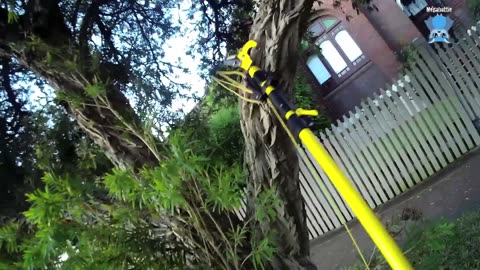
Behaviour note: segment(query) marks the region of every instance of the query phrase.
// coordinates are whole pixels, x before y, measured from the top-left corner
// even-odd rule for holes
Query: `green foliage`
[[[9,253],[15,253],[19,251],[19,247],[18,238],[17,232],[19,231],[19,224],[16,223],[11,221],[0,228],[0,249],[1,251],[3,247]]]
[[[221,162],[227,165],[242,164],[244,149],[244,141],[242,132],[240,126],[240,114],[238,104],[238,100],[230,95],[225,95],[224,90],[223,92],[214,86],[212,86],[210,92],[205,96],[203,100],[187,117],[184,122],[179,128],[186,136],[189,136],[191,142],[195,145],[195,149],[203,153],[215,162]]]
[[[78,108],[85,102],[85,98],[79,95],[71,93],[63,92],[56,92],[56,98],[60,101],[64,101],[68,102],[71,106],[75,108]]]
[[[275,217],[276,213],[275,208],[281,204],[281,202],[278,197],[276,193],[273,189],[268,189],[258,195],[256,205],[260,206],[256,210],[256,219],[261,221],[266,220],[271,220]]]
[[[112,173],[106,174],[104,178],[104,183],[107,189],[113,198],[124,201],[132,200],[141,187],[137,181],[133,177],[129,172],[125,171],[115,168],[114,167]]]
[[[256,220],[275,217],[274,207],[280,203],[274,191],[270,190],[260,193],[257,202],[258,217],[241,222],[235,221],[234,210],[239,209],[243,195],[241,186],[245,184],[245,176],[238,165],[233,166],[214,161],[192,150],[194,145],[184,133],[178,132],[171,135],[162,161],[155,168],[143,168],[137,175],[128,170],[114,169],[109,173],[101,176],[83,168],[78,168],[74,171],[60,166],[47,166],[46,162],[56,158],[55,150],[44,152],[41,160],[42,168],[49,170],[42,179],[44,186],[26,195],[31,207],[24,214],[27,226],[14,222],[0,226],[0,257],[0,265],[6,265],[8,269],[127,269],[227,269],[262,268],[276,253],[272,232],[262,236],[251,232],[250,227]],[[177,222],[176,228],[164,227],[162,219],[176,218]],[[79,162],[76,166],[84,166],[90,162]]]
[[[18,16],[15,10],[16,6],[16,5],[15,1],[11,1],[11,0],[7,2],[8,13],[7,20],[7,21],[9,24],[18,22]]]
[[[277,250],[277,249],[273,243],[272,237],[271,236],[267,236],[260,241],[253,241],[252,245],[253,247],[253,261],[255,269],[264,269],[264,265],[268,262],[272,260],[274,255]]]
[[[29,237],[20,242],[15,237],[20,231],[18,224],[10,224],[0,229],[0,249],[5,242],[7,253],[19,252],[23,254],[15,264],[23,269],[51,269],[55,266],[61,269],[132,269],[180,269],[185,263],[184,259],[185,254],[181,245],[173,240],[168,240],[162,231],[152,224],[146,223],[134,209],[120,203],[116,204],[105,204],[102,199],[92,196],[78,177],[66,177],[62,178],[51,174],[46,174],[44,178],[45,188],[27,195],[32,204],[29,210],[24,213],[31,230]],[[116,173],[116,177],[125,183],[125,174]],[[66,255],[68,259],[60,259]],[[101,189],[100,185],[97,190]]]
[[[27,194],[27,201],[31,203],[32,205],[29,210],[24,213],[28,221],[33,224],[36,225],[50,224],[53,220],[57,219],[61,216],[63,208],[67,202],[65,197],[58,192],[51,191],[52,187],[48,183],[45,187],[44,191],[40,190],[37,190],[32,193]],[[44,183],[48,181],[53,182],[51,179],[56,177],[48,174],[44,176]],[[43,210],[40,212],[35,210],[39,209]]]
[[[409,44],[404,46],[403,47],[398,53],[397,56],[398,60],[402,63],[402,71],[405,72],[406,70],[410,70],[415,67],[414,66],[416,61],[417,55],[417,50],[414,44]]]
[[[16,23],[18,21],[18,17],[15,12],[8,12],[8,18],[7,22],[10,23]]]
[[[240,208],[241,198],[242,197],[238,195],[243,193],[240,188],[244,182],[245,177],[242,173],[240,167],[236,166],[235,167],[225,170],[225,168],[217,167],[212,168],[214,172],[212,173],[217,177],[212,179],[210,177],[206,177],[202,182],[205,190],[207,199],[206,200],[207,204],[215,211],[231,211]]]
[[[188,163],[176,164],[172,161],[178,159],[179,163],[183,161],[177,156],[178,158],[166,161],[156,168],[144,171],[143,174],[147,182],[151,184],[147,187],[152,191],[144,190],[145,194],[150,194],[156,197],[151,199],[143,197],[145,205],[153,202],[152,206],[165,209],[172,212],[177,208],[185,206],[186,200],[182,193],[182,184],[184,184],[184,175],[190,175],[195,176],[195,168]],[[141,198],[142,194],[139,193],[136,195]],[[182,165],[187,166],[182,168]]]
[[[105,95],[106,91],[105,88],[106,86],[101,83],[96,83],[94,84],[90,84],[85,87],[85,92],[91,97],[96,97],[101,95]]]
[[[214,150],[212,154],[214,159],[222,160],[227,164],[242,163],[244,143],[243,135],[240,126],[240,115],[238,105],[229,107],[221,108],[210,117],[208,122],[209,132],[209,142]]]
[[[316,103],[316,99],[313,94],[313,90],[311,85],[307,81],[304,73],[298,72],[294,82],[294,86],[295,102],[297,107],[305,109],[319,109],[319,107]],[[319,112],[319,116],[310,118],[313,123],[312,131],[320,131],[324,129],[330,127],[331,121],[325,113],[320,110]]]
[[[431,225],[427,225],[419,230],[412,232],[406,244],[405,250],[412,249],[412,253],[408,256],[414,267],[420,269],[476,269],[480,267],[480,252],[478,248],[480,244],[480,212],[479,210],[467,214],[457,220],[452,222],[442,221]]]
[[[470,11],[474,16],[476,19],[480,19],[480,0],[467,0],[467,5]]]
[[[415,269],[435,270],[438,269],[478,269],[480,266],[480,251],[477,246],[480,246],[480,210],[476,210],[465,214],[461,217],[453,221],[440,220],[435,222],[426,223],[416,226],[407,233],[407,239],[403,248],[408,259],[412,264]],[[372,255],[369,265],[371,269],[390,269],[388,265],[381,255],[377,253]],[[359,262],[352,266],[347,268],[351,270],[358,269],[364,269],[363,263]]]
[[[181,220],[188,231],[196,232],[203,237],[205,243],[201,244],[193,241],[195,252],[198,256],[197,263],[220,269],[236,269],[250,260],[255,267],[260,267],[270,260],[275,251],[270,237],[247,238],[249,225],[254,220],[247,220],[243,223],[233,223],[227,224],[222,221],[225,216],[233,215],[233,211],[239,208],[242,197],[242,191],[240,187],[244,184],[245,178],[239,166],[226,166],[222,163],[214,161],[194,152],[191,148],[194,144],[188,142],[189,137],[182,132],[176,132],[169,137],[169,148],[165,154],[165,159],[161,161],[158,167],[142,169],[141,179],[135,179],[129,172],[117,170],[105,177],[105,184],[112,197],[118,198],[134,207],[147,210],[153,215],[157,213],[170,213],[174,215],[181,215]],[[274,207],[280,202],[273,191],[267,191],[259,195],[256,209],[271,218],[275,215]],[[245,254],[244,247],[252,246],[250,253]],[[205,227],[205,222],[214,223],[214,227]]]

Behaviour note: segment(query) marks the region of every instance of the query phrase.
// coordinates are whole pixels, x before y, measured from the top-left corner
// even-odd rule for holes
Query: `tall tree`
[[[278,243],[279,249],[274,266],[278,269],[315,269],[308,259],[309,253],[309,242],[305,208],[300,192],[298,177],[299,170],[296,150],[270,109],[264,106],[260,107],[243,101],[241,105],[242,111],[241,125],[246,142],[246,160],[250,175],[248,192],[249,200],[248,206],[250,212],[255,212],[254,203],[256,195],[261,189],[274,187],[283,202],[274,220],[260,227],[266,231],[268,227],[274,228],[278,233]],[[279,88],[286,97],[292,101],[293,95],[293,84],[298,56],[299,47],[302,36],[305,31],[313,2],[313,0],[294,1],[290,0],[280,1],[263,1],[257,13],[250,34],[250,39],[257,41],[258,46],[253,55],[254,63],[272,73],[279,83]]]
[[[161,61],[163,54],[161,42],[172,35],[177,30],[171,25],[168,14],[176,1],[161,0],[154,3],[147,1],[82,0],[61,2],[56,0],[2,1],[0,3],[0,56],[13,61],[45,80],[54,88],[58,101],[63,105],[85,133],[95,141],[117,167],[133,169],[138,172],[143,167],[157,165],[162,159],[157,148],[163,148],[162,143],[147,132],[136,110],[154,107],[168,107],[177,92],[174,87],[176,83],[170,72],[176,66]],[[255,206],[259,199],[259,191],[272,190],[282,201],[276,208],[278,214],[265,223],[259,219],[254,228],[260,238],[269,231],[270,225],[277,233],[275,241],[279,248],[271,267],[294,269],[313,268],[308,259],[308,237],[305,221],[305,213],[298,186],[298,167],[296,155],[293,147],[268,110],[248,104],[242,104],[242,127],[247,146],[246,158],[250,175],[248,205],[250,217],[259,213]],[[291,97],[295,69],[296,55],[313,0],[266,0],[260,2],[251,30],[250,38],[259,42],[259,47],[254,56],[255,63],[274,73],[287,97]],[[242,3],[240,1],[222,1],[206,1],[218,11],[220,4]],[[220,225],[239,222],[233,216],[219,217]],[[213,13],[213,17],[206,17],[209,23],[222,23]],[[137,109],[130,105],[127,95],[135,97]],[[213,31],[218,36],[226,31],[221,25]],[[224,36],[225,42],[233,42],[235,38]],[[215,238],[211,250],[215,251]],[[163,118],[167,118],[169,114],[162,114]]]
[[[171,73],[177,67],[161,60],[163,56],[162,42],[173,35],[177,30],[171,23],[169,11],[175,5],[175,1],[161,1],[151,2],[101,0],[85,1],[29,0],[31,1],[0,1],[0,57],[21,66],[21,71],[31,74],[49,84],[54,90],[57,102],[64,107],[80,127],[105,153],[116,167],[137,171],[146,166],[156,166],[161,159],[158,148],[163,147],[159,139],[153,137],[142,122],[138,112],[152,116],[146,109],[151,108],[163,108],[155,112],[164,122],[168,122],[170,117],[168,108],[181,87],[175,81],[175,76]],[[6,87],[29,79],[20,76],[18,81],[2,81]],[[3,64],[2,73],[15,71]],[[126,95],[130,96],[136,103],[136,108],[132,107]]]
[[[241,126],[246,146],[245,159],[249,176],[247,184],[247,216],[256,216],[256,202],[260,194],[266,190],[273,189],[282,202],[277,208],[275,218],[260,220],[255,229],[260,235],[275,231],[275,244],[278,248],[275,258],[270,265],[276,269],[316,269],[309,261],[309,242],[305,211],[298,183],[298,162],[295,148],[269,108],[241,102]],[[257,40],[258,46],[253,57],[255,64],[271,72],[281,85],[282,93],[293,102],[293,84],[300,41],[307,27],[313,0],[299,1],[284,0],[280,1],[267,1],[259,1],[256,11],[254,5],[250,5],[248,10],[235,5],[242,1],[201,1],[201,9],[204,13],[204,28],[216,30],[205,32],[210,46],[202,49],[209,49],[214,61],[224,57],[220,48],[225,46],[227,51],[234,52],[249,39]],[[233,19],[236,24],[227,24],[232,18],[232,10],[243,10]]]

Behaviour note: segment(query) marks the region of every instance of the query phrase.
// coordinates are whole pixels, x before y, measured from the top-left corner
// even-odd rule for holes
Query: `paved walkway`
[[[443,170],[414,188],[375,210],[384,223],[394,220],[398,221],[400,216],[405,215],[406,209],[411,210],[422,215],[421,219],[432,220],[441,218],[454,219],[466,211],[480,207],[480,149],[477,148],[453,163]],[[341,228],[311,241],[311,258],[320,270],[341,269],[356,262],[359,257],[345,229]],[[357,221],[354,220],[348,223],[354,236],[365,255],[369,257],[374,247],[371,240]],[[404,233],[400,233],[396,238],[397,242],[402,242],[404,238]]]

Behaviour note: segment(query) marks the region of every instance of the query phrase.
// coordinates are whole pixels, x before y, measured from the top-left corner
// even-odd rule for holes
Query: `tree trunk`
[[[276,241],[278,251],[271,265],[275,269],[317,269],[309,260],[309,242],[308,229],[306,225],[306,212],[299,186],[299,168],[296,150],[286,133],[266,104],[259,106],[241,101],[241,124],[246,143],[246,162],[249,174],[247,202],[248,215],[253,215],[255,210],[255,199],[260,190],[272,188],[276,191],[282,202],[282,206],[277,211],[277,216],[275,220],[263,223],[258,230],[262,233],[272,229],[277,236]],[[307,21],[313,2],[312,0],[267,0],[262,1],[251,30],[250,39],[257,41],[258,45],[257,49],[253,50],[253,63],[267,71],[272,72],[274,77],[278,82],[278,87],[289,100],[293,101],[293,81],[295,74],[301,38],[306,28]]]
[[[57,95],[61,93],[68,97],[76,97],[76,100],[65,100],[62,104],[77,121],[83,131],[89,135],[105,152],[110,159],[117,167],[138,169],[145,165],[156,165],[159,161],[145,143],[139,137],[124,129],[119,129],[119,114],[131,126],[140,128],[140,123],[127,99],[117,86],[113,84],[104,85],[106,98],[112,109],[92,106],[95,102],[85,91],[87,85],[94,84],[94,73],[82,68],[81,63],[87,63],[90,58],[89,52],[81,54],[78,46],[70,46],[72,38],[56,1],[52,0],[29,1],[30,9],[15,23],[7,23],[8,12],[0,8],[0,56],[16,59],[20,64],[48,82],[56,91]],[[106,81],[108,77],[108,69],[100,66],[97,74],[100,80]],[[68,70],[61,64],[68,61],[78,64],[77,70]],[[46,46],[34,42],[26,36],[38,36]],[[55,63],[49,63],[48,55],[55,57],[63,57]],[[77,102],[79,97],[82,102]]]

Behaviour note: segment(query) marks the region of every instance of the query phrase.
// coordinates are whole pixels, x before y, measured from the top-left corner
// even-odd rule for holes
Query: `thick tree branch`
[[[70,23],[72,27],[72,32],[73,36],[76,36],[76,32],[77,26],[78,15],[81,5],[83,1],[81,0],[77,0],[74,5],[74,8],[72,14],[70,18]]]
[[[112,40],[112,30],[106,27],[102,21],[98,13],[95,20],[95,21],[103,37],[104,42],[106,43],[110,50],[108,56],[118,60],[118,56],[120,56],[119,52],[115,46]]]
[[[22,108],[23,104],[20,103],[17,99],[17,95],[13,89],[11,85],[10,74],[11,71],[10,66],[10,60],[7,58],[1,58],[1,63],[2,67],[1,71],[2,85],[3,90],[6,92],[8,101],[12,106],[14,110],[14,116],[20,116],[22,113]]]
[[[90,106],[79,106],[68,101],[65,106],[75,118],[82,129],[99,145],[104,149],[107,155],[116,166],[123,168],[140,168],[146,165],[157,165],[158,159],[137,136],[128,133],[123,133],[108,127],[118,126],[120,120],[110,111],[103,108],[94,108]],[[68,96],[77,96],[85,98],[85,103],[92,103],[85,94],[85,89],[88,83],[93,83],[93,75],[67,71],[61,66],[49,66],[46,60],[47,56],[47,51],[32,47],[22,36],[10,31],[20,28],[15,24],[7,24],[7,14],[4,10],[0,10],[0,26],[8,31],[0,31],[0,54],[9,58],[14,58],[22,65],[46,80],[58,92],[64,93]],[[43,40],[53,40],[49,33],[41,32],[44,26],[45,18],[48,17],[54,34],[58,32],[53,28],[64,29],[65,22],[61,14],[48,14],[52,12],[59,12],[58,7],[48,6],[52,2],[46,1],[35,1],[35,4],[47,4],[47,6],[37,6],[27,15],[34,16],[32,28],[37,33],[43,34]],[[122,92],[115,85],[105,85],[107,98],[113,109],[135,126],[141,129],[135,114]],[[75,48],[66,48],[69,44],[70,37],[64,34],[56,36],[57,42],[53,44],[49,43],[51,54],[55,51],[63,52],[62,57],[74,59]],[[40,28],[36,28],[35,21],[40,23]],[[72,51],[72,55],[68,55],[68,51]],[[58,21],[51,21],[57,17]]]
[[[92,34],[92,30],[94,23],[99,14],[100,5],[101,6],[109,2],[111,0],[93,0],[90,6],[88,7],[84,17],[83,17],[79,33],[78,41],[80,50],[80,59],[85,60],[87,55],[89,54],[89,50],[88,43],[90,39]]]
[[[13,116],[12,114],[13,119],[11,127],[14,134],[18,134],[19,130],[22,125],[21,124],[23,118],[28,116],[27,112],[23,110],[24,103],[18,99],[18,93],[13,89],[12,84],[10,77],[14,70],[11,66],[10,62],[12,61],[8,58],[4,58],[0,58],[1,66],[0,76],[1,76],[1,87],[5,92],[7,97],[6,101],[9,102],[12,107],[13,111]]]

